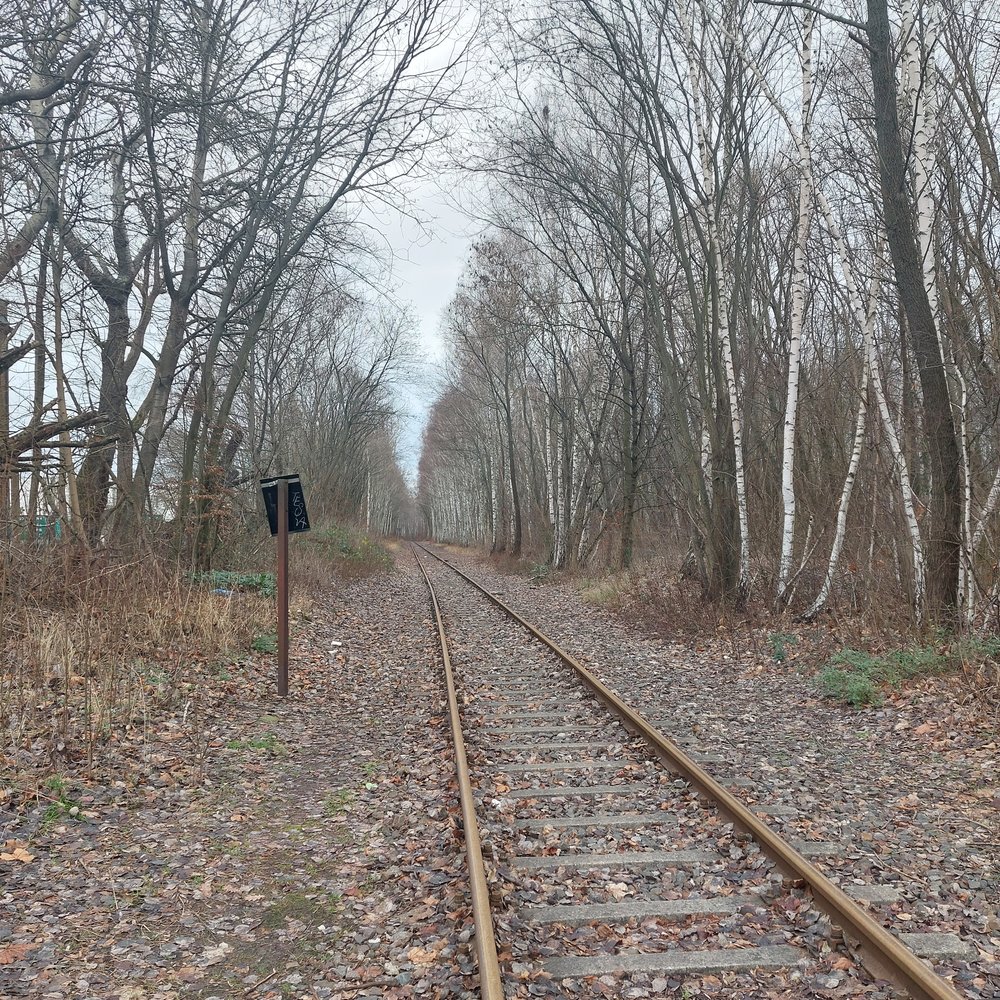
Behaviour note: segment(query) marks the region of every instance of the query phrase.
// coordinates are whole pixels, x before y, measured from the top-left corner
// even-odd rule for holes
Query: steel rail
[[[489,900],[489,892],[475,808],[475,801],[462,731],[456,689],[447,640],[437,596],[425,569],[414,549],[414,558],[429,590],[444,665],[450,722],[455,755],[456,771],[463,821],[465,850],[470,879],[471,900],[475,927],[475,940],[482,1000],[504,1000],[504,996]]]
[[[640,714],[632,709],[574,657],[473,578],[432,550],[420,545],[422,550],[442,563],[471,585],[543,643],[565,663],[570,666],[601,701],[622,720],[626,728],[643,739],[670,769],[682,775],[704,796],[715,803],[724,816],[754,839],[762,850],[787,876],[803,881],[809,889],[817,906],[844,932],[859,943],[862,962],[870,973],[907,991],[914,1000],[963,1000],[961,994],[876,921],[861,907],[805,858],[758,818],[742,803]]]

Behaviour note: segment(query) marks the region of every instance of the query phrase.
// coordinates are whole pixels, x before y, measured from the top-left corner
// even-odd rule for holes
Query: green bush
[[[826,695],[854,707],[860,707],[881,703],[882,696],[869,673],[829,665],[819,675],[819,685]]]
[[[787,655],[786,647],[795,643],[797,637],[783,633],[773,633],[769,637],[772,649],[772,654],[773,658],[777,663],[781,663],[785,662]]]
[[[255,652],[269,654],[273,654],[277,652],[277,635],[270,633],[257,636],[251,644],[251,649]]]
[[[213,589],[228,590],[255,591],[265,597],[274,597],[276,593],[276,583],[274,575],[269,573],[246,573],[224,570],[211,570],[213,571],[192,573],[190,578],[194,583],[207,585]]]
[[[954,645],[945,653],[931,647],[922,647],[893,651],[882,656],[874,656],[868,652],[846,649],[834,655],[819,676],[818,682],[822,691],[829,696],[854,707],[880,704],[882,700],[882,689],[886,687],[898,688],[904,681],[918,677],[942,673],[951,667],[955,651]]]
[[[530,565],[529,575],[532,581],[537,582],[542,582],[548,577],[551,571],[550,564],[543,562],[537,562]]]

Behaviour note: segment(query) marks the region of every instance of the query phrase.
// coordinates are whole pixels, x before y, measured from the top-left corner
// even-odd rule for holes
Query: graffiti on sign
[[[296,475],[273,477],[261,480],[261,487],[271,535],[278,535],[278,484],[282,479],[288,483],[288,494],[287,527],[289,533],[295,533],[309,531],[310,527],[301,479]]]

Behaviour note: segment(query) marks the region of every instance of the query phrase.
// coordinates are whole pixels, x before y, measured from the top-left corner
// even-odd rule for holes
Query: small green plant
[[[342,814],[351,804],[355,798],[355,793],[349,789],[340,789],[330,795],[324,800],[323,807],[323,815],[327,817],[333,817]]]
[[[255,652],[267,654],[273,654],[277,652],[277,636],[272,633],[266,633],[256,637],[251,644],[251,649]]]
[[[65,777],[58,775],[52,775],[45,782],[45,788],[50,795],[44,796],[51,800],[42,817],[42,826],[49,826],[65,818],[75,820],[80,818],[80,804],[68,796],[68,787]]]
[[[542,582],[550,575],[551,567],[547,562],[538,562],[531,565],[529,571],[529,575],[532,581],[537,582]]]
[[[272,733],[268,733],[262,736],[248,739],[236,739],[229,741],[226,745],[228,749],[237,750],[249,749],[266,751],[275,755],[283,755],[286,749],[283,743]]]
[[[850,670],[835,666],[829,665],[819,675],[819,684],[824,693],[837,700],[857,708],[881,703],[882,697],[879,689],[869,674]]]
[[[46,789],[58,795],[62,795],[65,791],[67,787],[66,779],[60,775],[52,775],[46,780],[45,785]]]
[[[833,656],[818,678],[819,686],[826,695],[855,707],[881,704],[884,687],[897,688],[906,680],[943,673],[954,661],[956,645],[943,652],[932,647],[915,647],[910,649],[893,651],[881,656],[875,656],[867,652],[850,649],[843,650]]]
[[[1000,659],[1000,636],[992,635],[990,636],[968,636],[961,639],[956,645],[955,653],[963,660],[975,660]]]
[[[213,571],[192,573],[190,577],[192,582],[209,586],[214,590],[255,592],[265,597],[274,597],[276,593],[276,583],[274,575],[269,573],[246,573],[224,570],[211,570]]]
[[[773,659],[778,663],[784,663],[787,657],[786,647],[795,643],[796,637],[788,634],[776,632],[769,635],[769,641],[771,645]]]
[[[377,761],[367,761],[362,766],[362,770],[366,778],[370,781],[378,777],[380,766]]]
[[[171,679],[169,675],[162,665],[143,660],[137,661],[137,670],[147,684],[152,687],[159,688],[164,688],[169,687]]]

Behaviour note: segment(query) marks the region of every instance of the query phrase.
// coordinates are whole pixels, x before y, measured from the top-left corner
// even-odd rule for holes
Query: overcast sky
[[[393,256],[390,295],[402,305],[409,308],[415,321],[421,370],[415,383],[401,390],[399,404],[404,414],[400,445],[400,457],[404,470],[415,484],[421,435],[430,405],[436,396],[440,367],[444,359],[444,347],[441,337],[441,316],[454,294],[472,242],[482,225],[461,205],[471,198],[472,179],[458,171],[442,172],[438,181],[427,181],[416,188],[411,198],[412,208],[423,224],[396,212],[386,220],[384,236]]]

